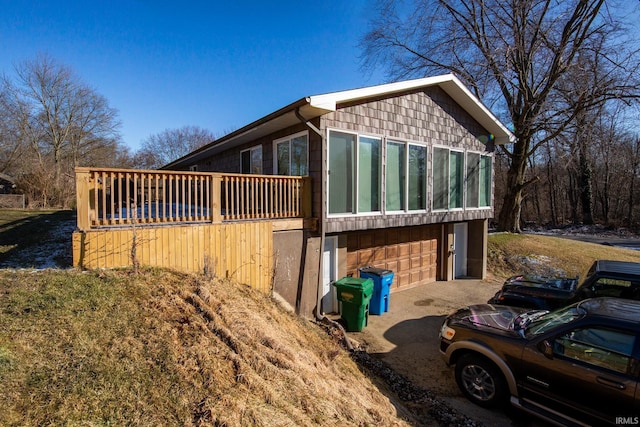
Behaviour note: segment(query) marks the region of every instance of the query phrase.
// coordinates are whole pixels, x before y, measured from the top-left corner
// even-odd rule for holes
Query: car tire
[[[469,400],[478,405],[483,407],[490,408],[504,405],[506,400],[507,386],[503,376],[497,366],[485,358],[481,356],[473,354],[466,354],[456,362],[455,377],[458,386],[462,392]]]

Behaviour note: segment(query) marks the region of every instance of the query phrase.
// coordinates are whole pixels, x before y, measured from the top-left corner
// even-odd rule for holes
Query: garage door
[[[357,277],[359,268],[369,266],[387,269],[394,272],[394,282],[391,289],[407,288],[436,280],[438,268],[438,251],[440,236],[440,225],[435,225],[426,226],[394,228],[371,231],[370,230],[350,233],[347,236],[347,273]]]

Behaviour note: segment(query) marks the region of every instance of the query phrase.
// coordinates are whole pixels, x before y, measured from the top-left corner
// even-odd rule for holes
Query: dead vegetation
[[[167,271],[143,270],[138,276],[122,271],[92,273],[50,271],[32,272],[0,270],[0,406],[0,425],[213,425],[224,426],[385,425],[405,425],[391,401],[358,367],[347,352],[321,328],[282,310],[267,297],[238,284]]]
[[[578,276],[583,278],[594,261],[598,259],[612,259],[626,261],[640,262],[640,251],[632,250],[599,244],[543,235],[502,233],[490,235],[488,242],[488,272],[503,279],[515,274],[559,275],[570,277]]]

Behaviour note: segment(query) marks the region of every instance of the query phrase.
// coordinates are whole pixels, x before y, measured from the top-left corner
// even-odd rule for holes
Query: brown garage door
[[[371,231],[364,231],[349,233],[347,237],[347,273],[357,277],[359,268],[369,266],[387,269],[394,272],[394,278],[392,289],[406,288],[436,280],[438,263],[438,251],[440,236],[440,226],[436,225],[394,228]]]

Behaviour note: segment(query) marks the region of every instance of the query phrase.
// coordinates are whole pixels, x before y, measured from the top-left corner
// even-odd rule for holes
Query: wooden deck
[[[313,228],[316,222],[311,216],[311,180],[307,177],[249,175],[191,172],[76,168],[78,228],[73,237],[74,266],[87,269],[128,267],[134,264],[172,268],[185,271],[206,272],[221,277],[229,277],[264,291],[270,291],[274,268],[273,253],[273,231]]]

